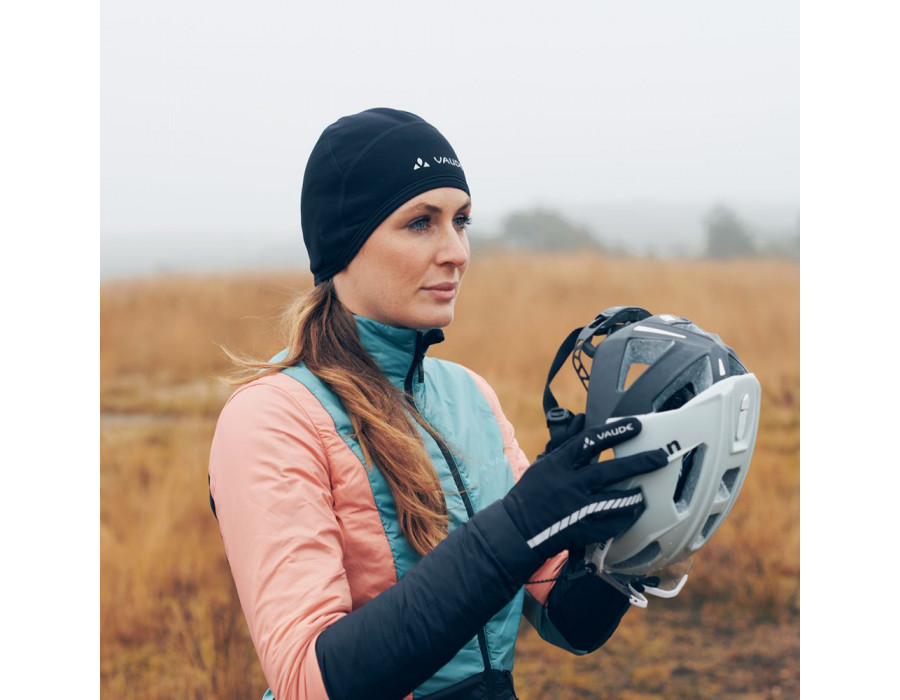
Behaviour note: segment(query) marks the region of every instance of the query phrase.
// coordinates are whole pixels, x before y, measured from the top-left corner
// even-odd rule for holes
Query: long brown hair
[[[225,352],[239,367],[228,380],[234,385],[243,384],[301,362],[336,394],[347,412],[369,469],[377,467],[387,481],[395,501],[401,530],[414,549],[423,556],[446,537],[448,529],[446,505],[440,482],[413,420],[417,422],[443,446],[442,438],[407,401],[404,394],[390,382],[361,344],[354,317],[337,299],[332,280],[327,280],[296,300],[282,316],[282,331],[287,347],[287,356],[279,362],[264,362],[238,356],[224,348]]]

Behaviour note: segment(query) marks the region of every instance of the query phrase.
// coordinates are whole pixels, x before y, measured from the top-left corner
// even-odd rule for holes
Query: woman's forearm
[[[316,654],[329,697],[342,700],[349,698],[400,698],[412,691],[449,661],[480,628],[512,599],[527,579],[544,562],[525,543],[501,503],[497,502],[454,530],[446,539],[408,571],[400,581],[358,609],[336,621],[318,636]]]

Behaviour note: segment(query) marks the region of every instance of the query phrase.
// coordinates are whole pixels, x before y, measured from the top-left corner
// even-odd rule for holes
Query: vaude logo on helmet
[[[417,158],[413,169],[416,170],[422,168],[427,168],[431,166],[427,161],[423,161],[422,157]]]
[[[627,423],[612,429],[604,431],[595,435],[595,439],[599,441],[614,437],[634,430],[634,423]],[[585,436],[583,445],[583,449],[585,449],[596,444],[595,440]]]

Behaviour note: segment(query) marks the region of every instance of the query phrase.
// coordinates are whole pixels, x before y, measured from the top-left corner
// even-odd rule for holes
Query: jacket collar
[[[422,360],[429,346],[444,341],[443,332],[438,328],[421,331],[391,326],[354,314],[361,343],[379,367],[394,385],[409,392],[413,381],[422,382]]]

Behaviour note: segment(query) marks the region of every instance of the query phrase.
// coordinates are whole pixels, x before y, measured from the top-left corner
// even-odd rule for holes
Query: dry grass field
[[[564,335],[610,305],[630,304],[686,316],[721,335],[759,377],[763,390],[760,434],[748,480],[729,520],[696,558],[690,582],[678,599],[652,600],[648,609],[630,611],[613,639],[595,654],[577,658],[543,643],[525,622],[520,631],[515,675],[520,698],[782,698],[799,696],[799,323],[799,266],[775,261],[716,262],[698,261],[610,260],[592,256],[521,255],[475,260],[469,271],[446,342],[434,348],[431,354],[463,363],[483,375],[496,390],[528,456],[537,455],[547,438],[539,401],[549,363]],[[101,293],[101,688],[106,698],[259,698],[266,687],[233,587],[217,526],[208,505],[206,474],[209,447],[218,414],[231,389],[218,379],[231,368],[216,343],[265,358],[282,347],[277,336],[277,313],[312,281],[306,275],[273,273],[237,276],[178,276],[102,283]],[[553,389],[564,406],[583,406],[583,389],[565,369]]]

